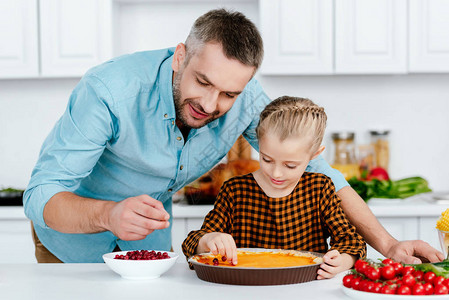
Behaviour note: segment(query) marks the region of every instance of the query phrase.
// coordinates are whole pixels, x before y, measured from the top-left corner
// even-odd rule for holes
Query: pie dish
[[[221,256],[216,256],[210,253],[204,253],[192,256],[189,260],[199,278],[206,281],[225,284],[246,285],[276,285],[300,283],[315,280],[319,266],[323,262],[322,258],[323,254],[313,252],[277,249],[249,248],[238,248],[238,264],[235,266],[221,260]],[[219,262],[218,266],[211,263],[215,257]]]

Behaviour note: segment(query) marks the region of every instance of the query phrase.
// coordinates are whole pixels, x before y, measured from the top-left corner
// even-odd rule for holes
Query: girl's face
[[[281,141],[277,135],[268,131],[259,140],[260,166],[261,174],[266,186],[275,193],[281,193],[289,194],[294,188],[303,174],[310,160],[319,155],[323,150],[312,153],[311,148],[311,142],[307,139],[302,139],[291,137]]]

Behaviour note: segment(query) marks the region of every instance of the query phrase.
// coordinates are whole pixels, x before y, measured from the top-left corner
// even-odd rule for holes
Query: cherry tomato
[[[425,282],[432,283],[434,282],[432,281],[436,278],[436,274],[433,272],[429,271],[429,272],[424,273],[424,277],[423,277]]]
[[[374,286],[373,292],[376,293],[381,293],[382,285],[382,283],[380,282],[376,282],[375,281]]]
[[[351,286],[354,290],[360,290],[361,277],[354,277],[352,281]]]
[[[343,277],[343,285],[348,288],[351,288],[353,277],[354,279],[354,275],[352,274],[348,274]]]
[[[425,291],[423,286],[424,285],[420,283],[416,283],[412,288],[412,295],[425,295]]]
[[[356,261],[355,266],[356,271],[361,274],[365,275],[365,272],[368,267],[368,263],[365,261],[359,259],[359,260]]]
[[[382,287],[381,292],[383,294],[395,294],[396,292],[396,287],[390,286],[388,285],[386,285]]]
[[[434,289],[434,293],[435,295],[439,295],[448,294],[449,290],[448,289],[445,285],[441,284],[437,284],[439,285],[435,285]]]
[[[390,265],[392,265],[395,271],[396,276],[397,275],[402,274],[403,265],[402,264],[397,262],[394,262]]]
[[[372,281],[368,281],[365,287],[365,291],[367,292],[374,293],[375,291],[375,283]]]
[[[407,286],[411,287],[416,283],[415,278],[412,274],[406,274],[408,275],[404,275],[402,279],[403,284]]]
[[[409,286],[403,285],[401,286],[397,289],[397,294],[400,295],[411,295],[411,290]]]
[[[415,270],[413,273],[414,278],[415,276],[416,281],[422,281],[423,279],[424,273],[421,271]]]
[[[364,280],[361,280],[359,288],[360,291],[366,291],[367,285],[370,281],[366,279],[362,279]]]
[[[387,259],[382,260],[382,263],[386,265],[389,265],[395,262],[389,258],[385,258]]]
[[[387,280],[393,279],[395,276],[395,272],[394,267],[390,265],[387,265],[380,268],[381,277]]]
[[[441,276],[436,276],[433,281],[432,284],[435,286],[439,284],[440,284],[447,285],[445,284],[444,283],[446,279],[444,278],[446,277]]]
[[[370,266],[366,271],[366,274],[365,274],[370,280],[375,281],[379,279],[380,279],[380,273],[379,269],[377,269],[373,267]]]
[[[414,269],[412,266],[406,266],[404,267],[403,267],[401,272],[404,277],[405,275],[413,273]]]
[[[446,280],[442,283],[445,285],[447,285],[445,286],[449,288],[449,277],[448,279],[444,279]]]
[[[425,295],[432,295],[434,292],[434,288],[432,284],[427,282],[423,284],[424,289],[425,293]]]

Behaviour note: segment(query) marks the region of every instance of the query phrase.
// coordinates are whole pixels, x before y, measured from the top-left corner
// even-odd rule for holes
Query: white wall
[[[362,76],[332,76],[258,77],[270,97],[289,95],[308,97],[325,107],[329,118],[327,133],[342,130],[355,130],[359,143],[367,142],[367,133],[369,129],[386,128],[391,130],[391,176],[395,179],[407,176],[420,175],[428,179],[433,190],[449,190],[449,84],[449,74],[429,75],[392,75]],[[37,79],[35,80],[0,80],[0,187],[12,186],[25,188],[38,155],[41,144],[54,124],[63,112],[69,96],[79,79]],[[175,9],[165,2],[161,1],[141,3],[118,2],[115,7],[115,55],[152,48],[174,46],[179,42],[183,42],[195,18],[209,9],[222,6],[233,8],[243,12],[257,24],[258,20],[258,9],[256,0],[236,1],[211,1],[174,1]],[[333,158],[329,150],[324,157]],[[328,136],[325,145],[331,147]]]

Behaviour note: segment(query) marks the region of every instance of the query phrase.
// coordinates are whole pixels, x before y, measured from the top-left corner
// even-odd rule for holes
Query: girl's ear
[[[323,151],[324,151],[325,147],[323,144],[322,146],[320,146],[318,150],[314,153],[311,159],[312,160],[319,156]]]
[[[173,60],[172,64],[172,68],[174,72],[179,72],[180,69],[183,64],[185,58],[186,52],[185,44],[181,43],[179,43],[176,48],[175,51]]]

